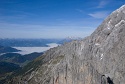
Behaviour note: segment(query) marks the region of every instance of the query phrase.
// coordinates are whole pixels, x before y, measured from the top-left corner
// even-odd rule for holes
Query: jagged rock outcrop
[[[18,84],[16,83],[23,84],[125,84],[125,5],[124,5],[115,11],[105,19],[103,23],[96,29],[94,33],[93,33],[88,37],[80,41],[73,41],[69,43],[67,43],[61,46],[56,47],[47,51],[40,57],[39,57],[29,64],[23,69],[23,73],[17,75],[10,80],[7,80],[8,83],[13,84]]]

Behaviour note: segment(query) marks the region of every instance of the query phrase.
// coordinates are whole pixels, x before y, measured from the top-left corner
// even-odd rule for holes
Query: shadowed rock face
[[[17,84],[17,83],[24,84],[125,84],[125,5],[124,5],[115,11],[105,19],[103,23],[96,29],[94,33],[93,33],[88,37],[85,38],[81,41],[73,41],[69,43],[57,47],[49,50],[42,56],[36,59],[26,67],[30,66],[30,68],[24,70],[23,73],[18,75],[14,77],[10,80],[7,80],[8,83]]]

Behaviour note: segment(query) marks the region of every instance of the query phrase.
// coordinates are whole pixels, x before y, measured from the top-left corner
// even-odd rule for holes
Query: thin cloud
[[[84,11],[80,9],[77,9],[75,10],[81,13],[86,13]]]
[[[2,12],[1,12],[0,17],[0,18],[3,17],[7,17],[7,18],[12,16],[12,19],[14,17],[23,16],[25,18],[24,16],[38,16],[38,15],[33,13],[27,12],[16,10],[12,10],[8,9],[0,8],[0,11],[8,11],[10,14],[11,15],[6,15]]]
[[[103,8],[109,3],[106,1],[101,1],[97,7],[95,8]]]
[[[0,23],[1,28],[0,29],[0,38],[64,38],[70,36],[75,37],[73,36],[80,37],[84,37],[89,35],[95,30],[91,27],[87,27],[77,26],[53,26],[37,25],[32,25],[28,24],[30,25],[27,24],[23,25],[25,24],[20,25],[22,24],[14,24],[4,23]]]
[[[96,12],[88,14],[90,16],[94,18],[101,19],[102,19],[106,18],[109,14],[109,12],[107,11],[98,11],[100,12]]]
[[[37,14],[35,14],[27,12],[15,10],[11,10],[12,13],[23,14],[21,15],[33,16],[37,16]]]

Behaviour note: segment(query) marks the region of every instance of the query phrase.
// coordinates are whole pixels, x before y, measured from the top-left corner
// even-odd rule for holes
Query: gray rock
[[[7,80],[8,84],[10,83],[15,84],[19,83],[20,84],[125,84],[125,5],[124,5],[115,11],[105,19],[101,25],[88,37],[87,37],[80,41],[73,41],[69,43],[64,44],[64,45],[53,48],[44,53],[45,54],[36,59],[30,64],[27,66],[32,65],[28,70],[24,70],[23,74],[18,75],[14,77],[10,80]],[[27,71],[31,69],[33,69],[31,71],[27,72]]]

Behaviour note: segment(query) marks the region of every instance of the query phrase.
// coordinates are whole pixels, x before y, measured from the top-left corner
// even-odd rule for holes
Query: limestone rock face
[[[124,5],[115,11],[105,19],[101,25],[88,37],[84,38],[83,40],[77,41],[73,41],[69,43],[67,43],[61,46],[56,47],[47,51],[40,57],[36,59],[31,63],[27,65],[24,69],[22,74],[17,75],[11,79],[7,81],[7,83],[18,84],[16,83],[23,84],[125,84],[125,5]],[[28,70],[26,67],[29,67]]]

